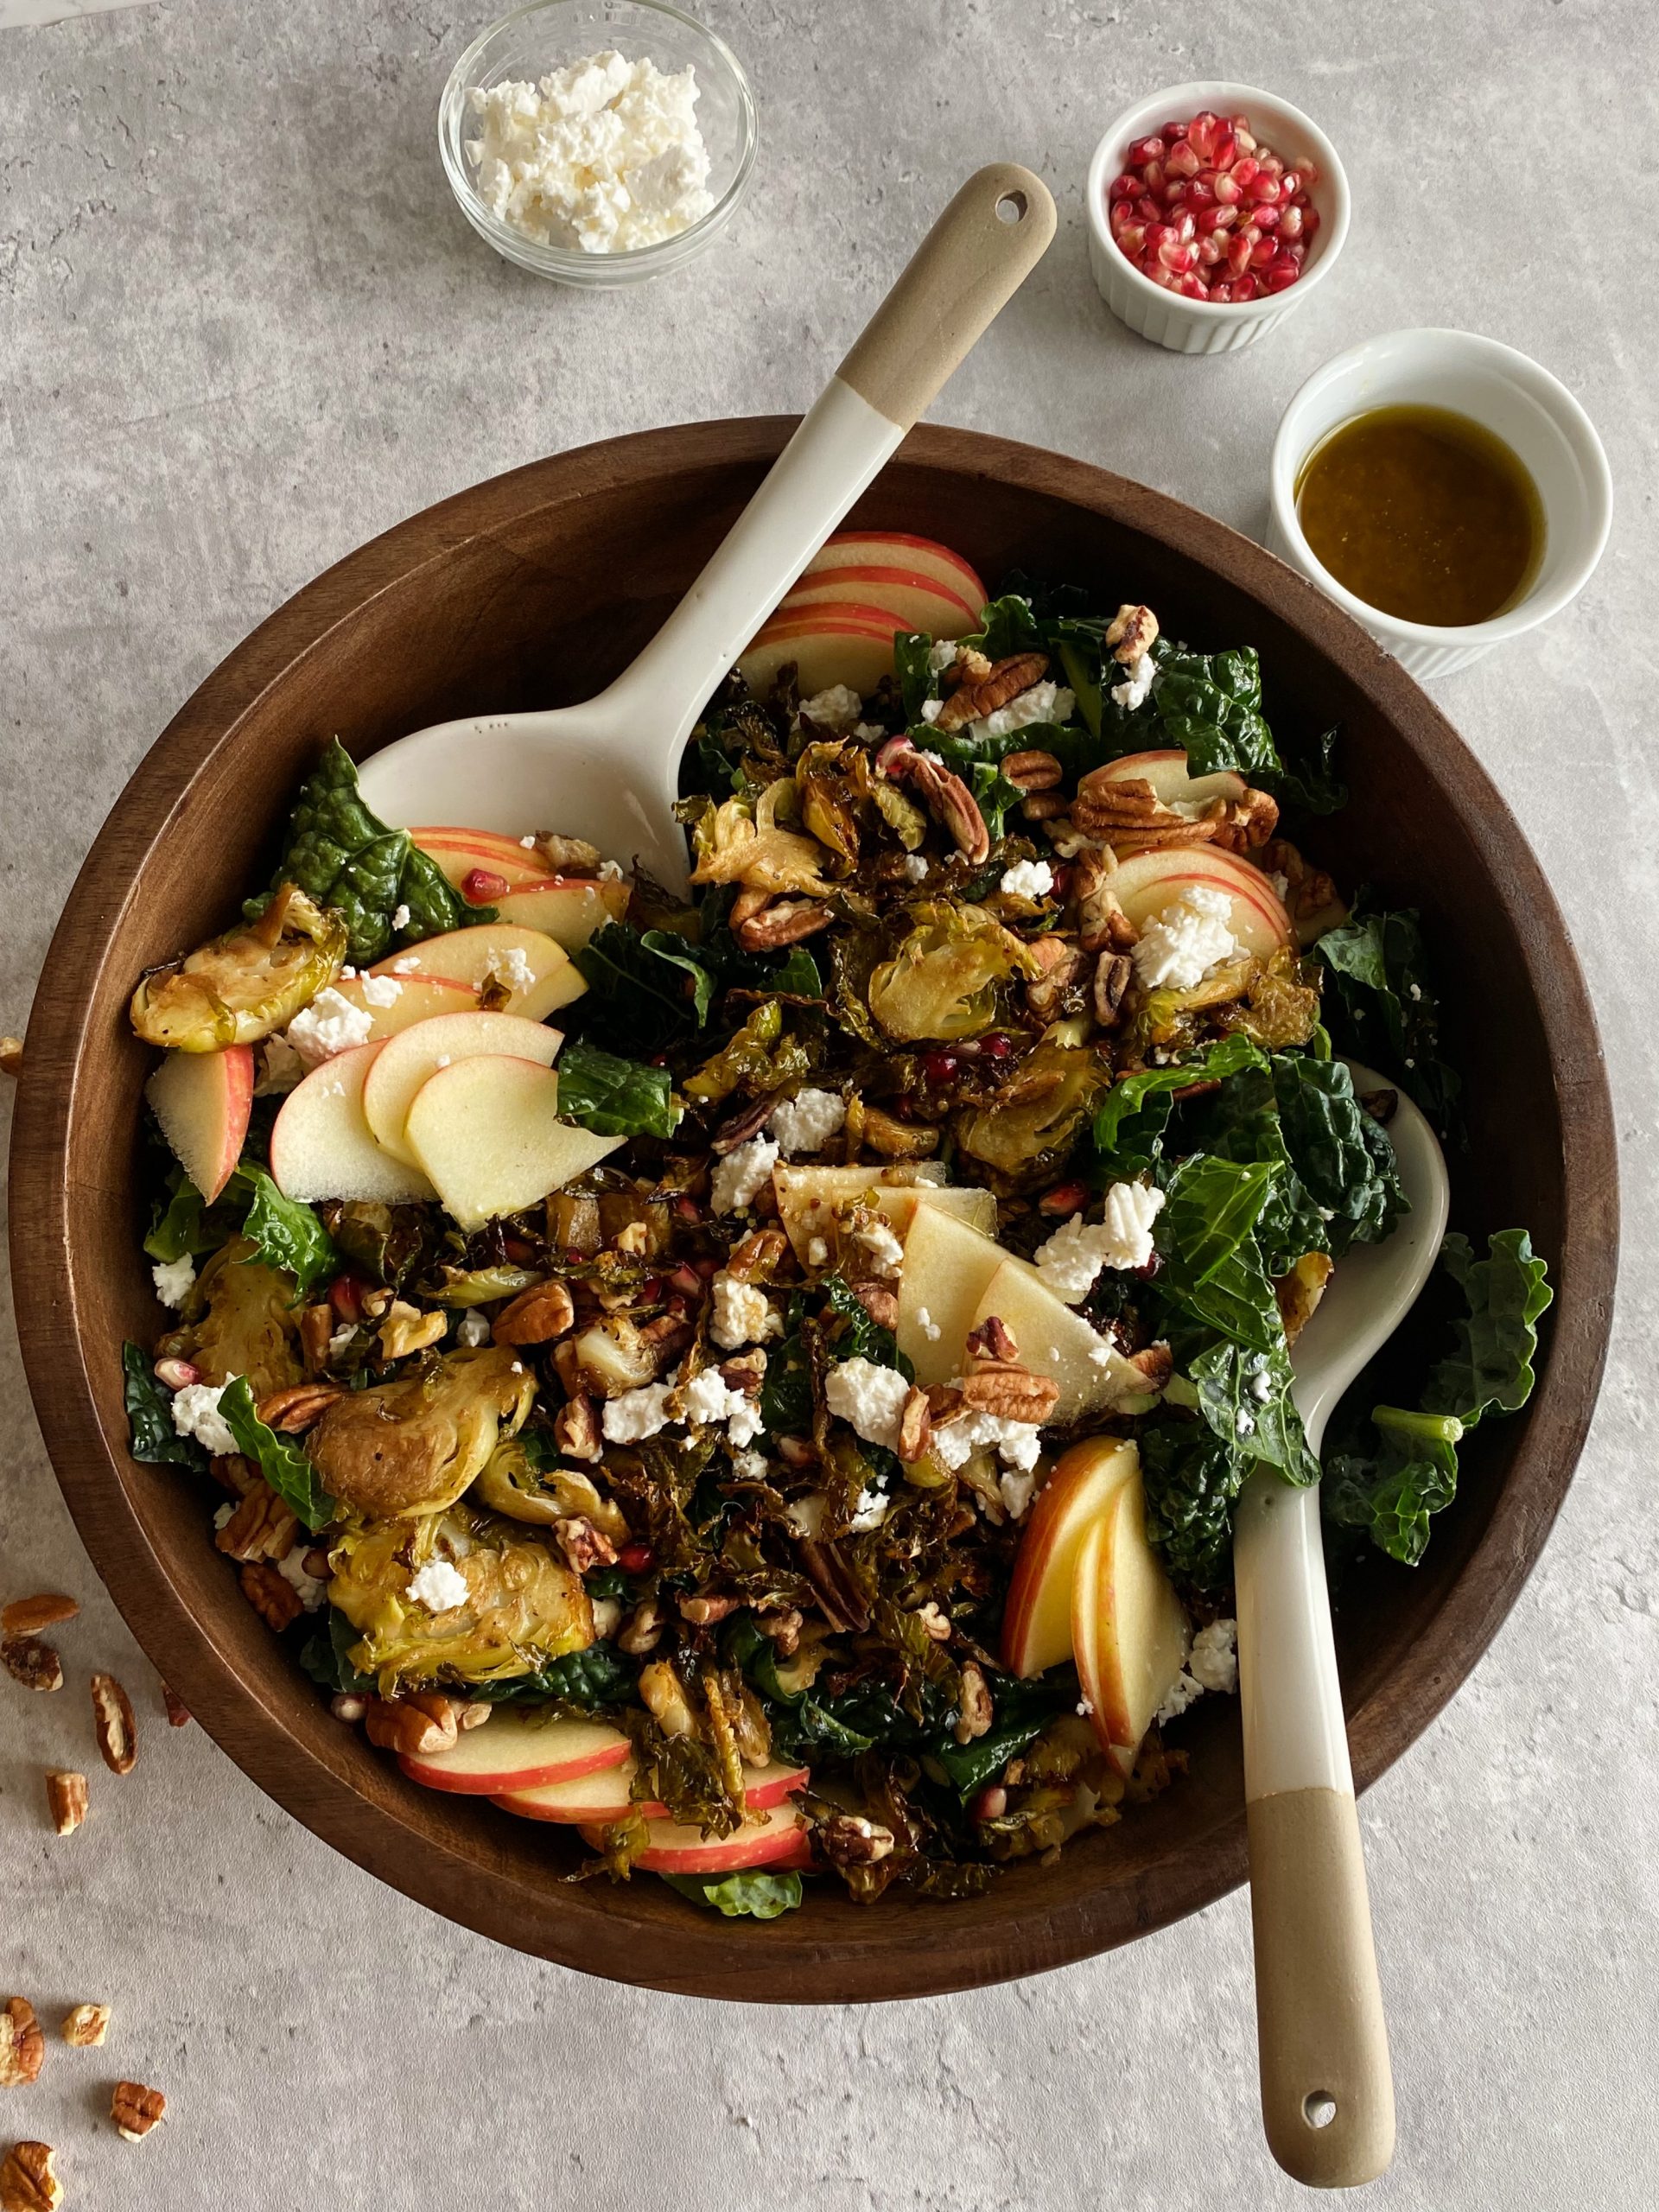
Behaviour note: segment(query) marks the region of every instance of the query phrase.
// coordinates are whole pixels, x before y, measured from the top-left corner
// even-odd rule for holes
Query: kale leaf
[[[1141,1430],[1137,1438],[1145,1494],[1147,1534],[1174,1580],[1201,1591],[1221,1591],[1230,1584],[1232,1508],[1254,1462],[1236,1446],[1223,1441],[1206,1423],[1171,1413]]]
[[[581,1026],[587,1039],[619,1052],[658,1052],[694,1034],[706,1019],[715,980],[690,941],[670,931],[639,931],[626,923],[608,922],[571,956],[589,987],[581,1004]]]
[[[646,1134],[665,1138],[671,1135],[680,1115],[671,1101],[671,1080],[669,1071],[607,1052],[578,1039],[572,1039],[564,1048],[557,1066],[559,1114],[604,1135],[632,1136]]]
[[[940,1767],[963,1803],[1031,1743],[1059,1714],[1075,1709],[1079,1693],[1076,1673],[1069,1665],[1027,1680],[990,1670],[985,1677],[992,1698],[992,1719],[987,1733],[963,1745],[950,1729],[938,1731],[925,1741],[924,1756]]]
[[[1352,1244],[1382,1242],[1408,1207],[1388,1137],[1355,1095],[1351,1071],[1344,1063],[1299,1054],[1274,1054],[1272,1062],[1273,1083],[1287,1153],[1299,1180],[1319,1211],[1325,1231],[1321,1248],[1339,1258]]]
[[[1217,1338],[1185,1362],[1185,1371],[1197,1393],[1198,1411],[1218,1440],[1239,1456],[1246,1468],[1259,1459],[1274,1466],[1288,1480],[1300,1485],[1319,1479],[1319,1465],[1309,1449],[1292,1395],[1293,1376],[1287,1351],[1282,1347],[1272,1354],[1245,1349],[1225,1338]]]
[[[468,1696],[488,1702],[563,1703],[587,1711],[612,1709],[627,1704],[635,1694],[639,1663],[606,1642],[598,1642],[590,1646],[552,1660],[533,1674],[469,1686]]]
[[[138,1345],[128,1341],[123,1345],[124,1399],[130,1426],[130,1456],[143,1463],[180,1465],[206,1472],[208,1458],[195,1439],[179,1433],[173,1424],[170,1395],[155,1377],[149,1358]]]
[[[307,1292],[320,1280],[340,1273],[342,1262],[333,1241],[311,1206],[286,1198],[269,1174],[257,1166],[244,1164],[235,1171],[232,1182],[249,1192],[251,1200],[241,1233],[255,1245],[259,1257],[270,1267],[295,1274],[300,1293]]]
[[[1165,1205],[1154,1231],[1162,1264],[1157,1280],[1158,1294],[1192,1319],[1249,1349],[1271,1355],[1283,1349],[1284,1338],[1278,1307],[1255,1236],[1255,1223],[1274,1191],[1278,1172],[1269,1162],[1239,1163],[1201,1153],[1181,1161],[1166,1180]]]
[[[1435,1124],[1443,1138],[1452,1135],[1457,1124],[1460,1079],[1440,1058],[1440,1014],[1437,996],[1430,985],[1419,916],[1412,910],[1369,911],[1362,892],[1348,920],[1318,938],[1313,951],[1333,973],[1336,1003],[1330,1010],[1329,1025],[1341,1048],[1397,1080]]]
[[[1185,751],[1189,772],[1194,777],[1233,769],[1256,783],[1281,773],[1283,764],[1262,711],[1259,657],[1253,648],[1235,648],[1205,655],[1160,638],[1154,650],[1159,672],[1152,702],[1166,744]]]
[[[1090,1177],[1099,1186],[1144,1174],[1159,1156],[1175,1094],[1196,1083],[1218,1081],[1244,1068],[1265,1066],[1264,1056],[1249,1038],[1236,1032],[1179,1063],[1152,1068],[1120,1078],[1105,1096],[1094,1117],[1090,1135],[1096,1157]]]
[[[361,798],[355,766],[337,738],[332,741],[293,809],[283,856],[273,882],[292,881],[319,905],[340,911],[349,928],[348,957],[359,968],[380,958],[395,941],[409,942],[494,918],[494,909],[469,907],[430,856],[414,844],[407,830],[391,829],[375,816]],[[252,918],[268,904],[269,893],[248,902],[245,911]],[[401,907],[408,910],[406,921],[394,928],[393,918]]]
[[[360,1673],[350,1660],[350,1651],[360,1640],[360,1633],[335,1606],[328,1606],[327,1619],[317,1624],[297,1654],[302,1669],[315,1682],[334,1693],[373,1694],[377,1687],[375,1676]]]
[[[664,1875],[668,1885],[692,1902],[717,1910],[726,1916],[771,1920],[801,1905],[804,1888],[799,1872],[770,1873],[760,1870],[715,1875]]]
[[[326,1526],[336,1515],[336,1501],[322,1488],[314,1465],[305,1454],[262,1421],[257,1414],[251,1385],[245,1376],[238,1376],[225,1387],[219,1402],[219,1412],[235,1439],[238,1451],[257,1463],[265,1480],[309,1530],[314,1532]]]

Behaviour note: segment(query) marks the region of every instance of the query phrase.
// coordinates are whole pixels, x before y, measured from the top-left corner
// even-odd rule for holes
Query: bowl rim
[[[1330,137],[1313,118],[1281,95],[1231,80],[1194,80],[1149,95],[1122,111],[1103,133],[1090,160],[1085,188],[1085,214],[1092,237],[1109,251],[1129,282],[1129,289],[1147,300],[1177,304],[1202,325],[1249,320],[1268,313],[1282,313],[1307,296],[1343,251],[1351,222],[1351,196],[1345,170]],[[1117,247],[1105,214],[1105,170],[1121,165],[1116,149],[1126,150],[1153,114],[1174,111],[1179,120],[1183,105],[1220,106],[1224,100],[1228,114],[1245,109],[1253,102],[1279,112],[1307,135],[1321,164],[1320,183],[1331,187],[1330,228],[1320,251],[1294,285],[1241,302],[1193,300],[1154,283]]]
[[[245,1772],[313,1832],[408,1897],[490,1937],[587,1972],[677,1993],[776,2002],[833,2003],[939,1993],[1027,1974],[1088,1957],[1199,1910],[1237,1885],[1246,1870],[1243,1807],[1135,1874],[1089,1882],[1027,1918],[954,1908],[950,1924],[904,1914],[871,1939],[840,1936],[836,1921],[793,1928],[793,1916],[733,1936],[689,1914],[672,1942],[639,1944],[620,1916],[583,1908],[583,1892],[519,1879],[458,1836],[436,1837],[294,1735],[254,1669],[245,1674],[189,1610],[127,1492],[125,1435],[100,1415],[88,1367],[75,1230],[90,1194],[68,1172],[84,1058],[99,1051],[91,1008],[108,1000],[112,938],[140,894],[145,868],[264,695],[375,600],[537,510],[715,467],[759,473],[782,448],[799,418],[774,416],[638,433],[555,456],[478,485],[393,527],[304,587],[232,652],[181,709],[128,781],[82,866],[49,946],[32,1018],[11,1146],[11,1260],[16,1280],[52,1284],[53,1294],[19,1302],[24,1369],[55,1474],[91,1558],[148,1656]],[[898,457],[959,478],[1010,481],[1156,539],[1252,595],[1354,685],[1467,811],[1480,811],[1503,908],[1552,1052],[1564,1151],[1560,1293],[1535,1401],[1488,1521],[1405,1661],[1349,1711],[1356,1786],[1370,1784],[1416,1738],[1471,1670],[1521,1591],[1565,1496],[1592,1412],[1607,1349],[1618,1222],[1611,1105],[1589,995],[1548,881],[1491,780],[1428,697],[1343,611],[1260,546],[1180,502],[1081,461],[981,433],[920,427]]]
[[[1269,464],[1269,497],[1274,519],[1300,567],[1329,596],[1370,632],[1407,643],[1481,650],[1522,634],[1562,611],[1583,589],[1599,564],[1611,533],[1613,497],[1611,468],[1599,434],[1580,401],[1549,369],[1518,349],[1484,334],[1438,326],[1415,326],[1368,336],[1324,363],[1303,382],[1287,405],[1275,433]],[[1419,343],[1444,353],[1461,350],[1475,360],[1515,377],[1554,421],[1585,473],[1592,512],[1584,550],[1552,591],[1529,590],[1517,604],[1480,623],[1449,626],[1419,623],[1373,607],[1345,587],[1320,563],[1306,539],[1296,510],[1295,476],[1313,448],[1300,433],[1302,418],[1325,389],[1369,359],[1402,356]],[[1385,395],[1368,404],[1387,405]]]
[[[441,163],[462,213],[480,236],[514,264],[555,279],[572,278],[588,285],[611,285],[665,272],[701,251],[724,228],[747,193],[760,148],[758,111],[752,85],[737,55],[717,31],[668,0],[626,0],[626,4],[671,20],[697,35],[725,71],[736,94],[742,134],[734,176],[711,209],[685,229],[652,245],[600,254],[541,244],[504,221],[481,200],[462,143],[467,93],[480,58],[491,41],[509,27],[532,17],[552,15],[575,0],[530,0],[493,22],[469,43],[450,72],[438,101],[438,133]]]

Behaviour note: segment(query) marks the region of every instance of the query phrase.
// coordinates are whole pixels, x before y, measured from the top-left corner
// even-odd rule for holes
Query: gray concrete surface
[[[1602,571],[1567,617],[1440,690],[1446,706],[1504,786],[1556,883],[1601,1007],[1625,1145],[1628,1255],[1610,1378],[1580,1476],[1540,1570],[1478,1675],[1363,1808],[1398,2072],[1402,2147],[1374,2201],[1405,2212],[1638,2206],[1659,2195],[1655,2112],[1659,1535],[1654,1515],[1656,931],[1653,289],[1638,164],[1655,138],[1654,29],[1643,0],[1317,4],[1299,11],[983,0],[705,0],[754,76],[765,135],[754,193],[724,243],[683,280],[613,298],[560,294],[499,263],[452,208],[433,146],[436,91],[480,16],[430,0],[181,0],[0,34],[0,1028],[21,1028],[59,906],[109,804],[175,706],[252,625],[331,560],[414,509],[546,451],[662,422],[802,405],[960,174],[994,152],[1031,161],[1061,196],[1065,227],[1026,295],[954,380],[937,414],[1109,462],[1256,531],[1273,425],[1301,378],[1357,335],[1411,322],[1463,324],[1535,352],[1583,397],[1612,455],[1619,512]],[[81,1554],[44,1459],[9,1330],[2,1343],[3,1593],[66,1586],[86,1608],[65,1644],[135,1685],[146,1756],[73,1843],[49,1835],[39,1802],[41,1764],[88,1758],[77,1700],[0,1696],[0,1975],[48,2016],[85,1997],[117,2007],[105,2052],[53,2051],[41,2084],[3,2099],[0,2129],[54,2140],[79,2208],[281,2212],[306,2204],[807,2207],[807,2212],[1290,2204],[1255,2126],[1247,1915],[1241,1897],[1117,1956],[973,1998],[804,2016],[658,1999],[581,1980],[486,1943],[378,1888],[265,1801],[198,1730],[166,1733],[153,1681]],[[1078,188],[1098,129],[1129,98],[1214,69],[1278,86],[1325,123],[1349,163],[1357,213],[1343,272],[1268,343],[1218,364],[1179,361],[1110,322],[1087,278]],[[161,2084],[175,2116],[145,2149],[122,2145],[102,2116],[118,2074]]]

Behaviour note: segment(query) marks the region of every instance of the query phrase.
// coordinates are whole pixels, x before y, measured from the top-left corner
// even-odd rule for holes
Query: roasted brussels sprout
[[[259,918],[234,928],[180,961],[152,971],[139,985],[130,1005],[132,1027],[142,1039],[159,1046],[200,1053],[262,1039],[282,1027],[338,976],[346,957],[347,929],[342,916],[316,906],[305,894],[289,884],[279,888]]]
[[[563,1465],[537,1469],[519,1437],[499,1441],[476,1479],[472,1495],[480,1506],[515,1520],[547,1526],[569,1516],[585,1517],[615,1543],[627,1541],[629,1525],[614,1503],[602,1496],[587,1473]]]
[[[792,810],[798,798],[792,777],[774,782],[753,805],[734,798],[716,807],[706,804],[690,816],[696,864],[690,879],[693,885],[737,882],[778,894],[801,893],[823,896],[831,887],[819,871],[829,855],[814,837],[782,825],[778,818],[780,810]]]
[[[205,1310],[191,1329],[181,1333],[181,1347],[205,1382],[219,1386],[238,1376],[246,1376],[256,1403],[273,1392],[298,1382],[302,1371],[297,1349],[298,1325],[292,1278],[257,1261],[252,1243],[238,1237],[222,1248],[203,1266],[196,1288]]]
[[[807,1074],[810,1058],[798,1039],[784,1036],[782,1008],[774,1000],[757,1007],[725,1046],[685,1082],[683,1088],[690,1096],[716,1103],[746,1083],[753,1090],[772,1090]]]
[[[1039,1179],[1063,1159],[1110,1078],[1099,1056],[1091,1051],[1044,1042],[1023,1061],[1011,1081],[979,1105],[966,1109],[959,1118],[957,1133],[960,1148],[1015,1188]]]
[[[868,994],[871,1011],[887,1035],[902,1042],[950,1042],[978,1036],[991,1027],[996,1016],[998,987],[1016,976],[1034,975],[1037,966],[1025,946],[983,907],[927,901],[912,909],[914,925],[893,958],[877,966],[871,976]]]
[[[527,1416],[535,1394],[535,1378],[510,1346],[446,1353],[424,1373],[349,1395],[327,1408],[308,1439],[307,1451],[329,1492],[346,1507],[374,1516],[425,1516],[440,1512],[458,1499],[482,1469],[502,1433],[513,1434]]]
[[[506,1680],[533,1671],[550,1659],[589,1646],[595,1637],[592,1605],[581,1580],[545,1542],[513,1522],[461,1506],[417,1522],[378,1521],[340,1538],[330,1553],[330,1599],[362,1637],[349,1654],[359,1671],[377,1675],[382,1694],[391,1694],[403,1681],[482,1682]],[[466,1602],[436,1613],[409,1596],[409,1585],[421,1567],[436,1557],[445,1560],[467,1582]]]

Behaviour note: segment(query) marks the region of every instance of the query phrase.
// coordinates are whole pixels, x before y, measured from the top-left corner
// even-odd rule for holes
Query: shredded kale
[[[635,1695],[640,1663],[607,1643],[601,1642],[550,1661],[533,1674],[469,1685],[467,1695],[480,1700],[505,1703],[557,1703],[586,1711],[607,1711],[624,1706]]]
[[[1329,1014],[1329,1027],[1339,1048],[1395,1079],[1433,1122],[1443,1139],[1459,1132],[1459,1077],[1440,1057],[1440,1008],[1430,981],[1419,917],[1414,910],[1370,911],[1362,892],[1347,922],[1321,935],[1313,950],[1333,974],[1336,1002]]]
[[[664,1875],[668,1885],[695,1904],[717,1910],[725,1916],[771,1920],[801,1905],[804,1888],[799,1872],[771,1873],[760,1870],[715,1875]]]
[[[607,1052],[579,1039],[573,1039],[564,1047],[557,1067],[559,1114],[601,1135],[626,1136],[645,1134],[665,1138],[673,1133],[680,1111],[671,1103],[671,1078],[668,1071]]]
[[[640,931],[626,922],[608,922],[571,955],[589,988],[580,1005],[579,1023],[586,1039],[618,1052],[658,1052],[690,1036],[705,1024],[715,988],[714,974],[701,962],[697,947],[677,933],[664,930]]]
[[[333,1693],[372,1694],[376,1688],[376,1677],[360,1673],[351,1662],[350,1652],[360,1640],[360,1632],[332,1604],[327,1609],[326,1620],[319,1621],[299,1649],[298,1659],[302,1670],[319,1685]]]
[[[1058,1715],[1074,1709],[1080,1692],[1075,1670],[1067,1664],[1027,1680],[988,1670],[985,1678],[992,1700],[992,1722],[987,1733],[963,1745],[948,1729],[938,1731],[925,1745],[925,1758],[939,1767],[963,1803],[995,1777]]]
[[[124,1395],[130,1427],[129,1449],[131,1458],[143,1463],[180,1465],[206,1472],[208,1457],[195,1440],[175,1430],[171,1414],[171,1395],[156,1378],[149,1358],[137,1344],[129,1341],[123,1345]]]
[[[1263,1055],[1250,1039],[1236,1033],[1179,1061],[1137,1071],[1118,1080],[1106,1094],[1094,1116],[1090,1133],[1095,1156],[1090,1178],[1099,1185],[1143,1175],[1160,1155],[1176,1093],[1198,1083],[1216,1082],[1244,1068],[1265,1065]]]
[[[308,1529],[315,1532],[335,1518],[336,1501],[322,1488],[314,1465],[305,1454],[257,1417],[251,1384],[245,1376],[237,1376],[223,1389],[218,1408],[242,1453],[257,1463],[264,1478]]]

